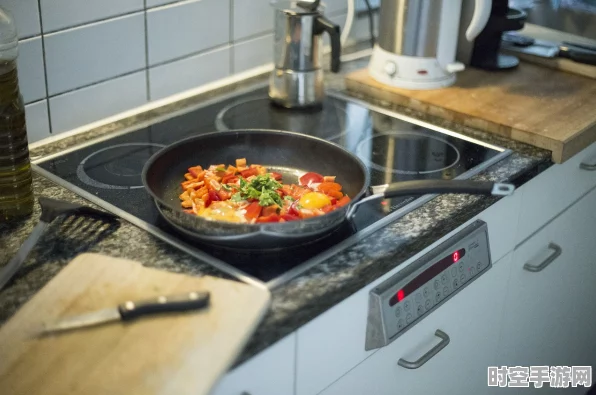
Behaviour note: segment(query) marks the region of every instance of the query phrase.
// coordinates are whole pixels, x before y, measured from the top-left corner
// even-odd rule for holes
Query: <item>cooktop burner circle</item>
[[[445,140],[422,132],[407,132],[392,131],[368,137],[360,142],[355,153],[371,168],[383,172],[390,172],[396,174],[420,175],[441,172],[457,165],[461,158],[460,153],[456,146]]]
[[[270,98],[266,96],[253,98],[233,103],[225,107],[217,114],[215,122],[216,128],[221,131],[250,128],[251,129],[261,129],[282,130],[302,133],[329,140],[337,139],[345,134],[349,125],[349,117],[347,111],[336,104],[333,99],[327,99],[323,105],[323,109],[286,109],[271,103]]]
[[[94,152],[82,160],[77,167],[77,177],[84,183],[93,187],[105,189],[118,189],[122,190],[137,189],[143,188],[142,180],[141,176],[144,165],[150,157],[166,145],[151,143],[125,143],[107,147]]]

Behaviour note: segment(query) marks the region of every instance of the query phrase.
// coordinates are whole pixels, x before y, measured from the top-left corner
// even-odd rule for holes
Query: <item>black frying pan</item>
[[[359,205],[369,200],[411,195],[422,195],[434,193],[456,193],[494,195],[507,195],[513,192],[513,185],[454,180],[407,181],[390,184],[383,193],[370,195],[369,174],[366,167],[359,158],[336,144],[317,138],[298,133],[270,130],[234,130],[206,134],[185,139],[168,146],[153,155],[144,167],[142,176],[145,188],[155,200],[158,209],[164,218],[179,231],[202,242],[236,248],[264,249],[285,247],[309,242],[330,232],[346,221],[350,221]],[[179,195],[183,192],[180,186],[189,167],[200,165],[207,168],[210,164],[235,163],[236,158],[246,158],[247,163],[265,165],[269,170],[281,173],[285,184],[298,183],[299,176],[310,171],[325,175],[336,175],[336,181],[342,185],[342,191],[352,199],[350,204],[322,216],[282,223],[242,224],[211,220],[185,213],[180,204]]]

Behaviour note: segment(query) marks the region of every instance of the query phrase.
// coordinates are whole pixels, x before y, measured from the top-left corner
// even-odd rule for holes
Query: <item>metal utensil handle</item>
[[[5,286],[18,271],[34,247],[49,225],[47,222],[40,221],[33,229],[29,236],[21,246],[13,258],[9,261],[7,265],[0,269],[0,290]]]
[[[209,304],[210,296],[209,292],[191,292],[186,294],[169,296],[161,296],[153,300],[139,301],[128,301],[118,306],[121,317],[123,321],[131,320],[142,316],[161,313],[180,312],[201,309],[205,307]]]
[[[421,195],[435,193],[453,193],[470,194],[493,195],[505,196],[512,194],[515,188],[510,184],[465,180],[416,180],[414,181],[407,181],[390,184],[384,192],[384,198],[391,198],[412,195]]]
[[[444,332],[439,329],[437,329],[434,335],[438,337],[442,340],[430,350],[417,360],[412,362],[401,358],[398,361],[398,365],[407,369],[415,369],[419,368],[427,362],[439,352],[449,344],[450,340],[449,336]]]
[[[551,242],[548,246],[548,250],[549,249],[553,251],[545,260],[538,265],[532,265],[526,262],[523,267],[526,270],[532,272],[539,272],[543,270],[562,254],[562,248],[555,243]]]
[[[582,49],[565,46],[561,46],[559,49],[559,55],[560,57],[569,59],[579,63],[582,63],[592,65],[596,65],[596,52],[588,51]]]

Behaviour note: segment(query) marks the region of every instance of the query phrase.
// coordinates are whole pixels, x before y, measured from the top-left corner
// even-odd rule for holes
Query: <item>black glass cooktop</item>
[[[153,202],[142,186],[141,173],[146,160],[163,147],[183,138],[204,133],[234,129],[267,129],[288,130],[320,137],[338,144],[359,156],[369,168],[372,186],[416,179],[445,179],[466,178],[506,156],[508,152],[417,121],[328,92],[322,110],[299,111],[283,109],[272,105],[268,99],[266,87],[260,87],[250,92],[223,99],[149,126],[74,149],[36,162],[36,170],[90,200],[195,255],[219,265],[223,261],[229,265],[228,270],[238,270],[265,282],[275,280],[288,271],[338,248],[343,248],[360,235],[371,232],[421,203],[417,197],[392,199],[363,205],[359,210],[352,227],[347,224],[326,237],[311,243],[308,248],[301,247],[282,251],[242,251],[211,247],[187,240],[171,228],[160,216]]]

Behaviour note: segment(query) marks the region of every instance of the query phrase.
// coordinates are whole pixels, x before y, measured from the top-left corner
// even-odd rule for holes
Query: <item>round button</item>
[[[427,287],[425,287],[423,291],[423,295],[426,299],[428,297],[429,293],[429,291]]]
[[[398,330],[400,330],[404,328],[405,324],[403,320],[404,319],[399,319],[397,325]]]
[[[420,303],[422,299],[422,295],[419,293],[417,293],[415,297],[416,302]]]
[[[412,321],[412,316],[411,314],[407,314],[406,318],[406,322],[409,323]]]
[[[405,301],[404,307],[406,311],[410,311],[411,305],[410,301]]]
[[[395,310],[395,316],[398,317],[401,315],[401,308],[399,305]]]
[[[443,292],[444,295],[448,295],[449,294],[449,290],[448,287],[444,287]]]
[[[470,267],[470,276],[474,276],[475,275],[475,271],[474,267]]]
[[[460,277],[460,279],[461,283],[465,282],[465,276],[463,273]]]
[[[437,290],[439,289],[440,284],[438,280],[435,280],[434,283],[434,289]]]
[[[385,65],[384,69],[387,75],[391,76],[393,77],[397,72],[397,67],[395,63],[390,61],[388,61]]]
[[[435,297],[435,298],[437,302],[440,301],[441,297],[441,293],[440,292],[436,292]]]
[[[445,274],[444,273],[441,277],[441,280],[443,284],[446,284],[447,282],[447,278]]]
[[[477,270],[480,271],[482,266],[481,263],[482,262],[478,262],[476,266]]]
[[[452,267],[451,272],[452,276],[456,276],[457,274],[457,269],[454,265],[454,267]]]
[[[457,278],[453,280],[453,284],[454,288],[458,287],[459,285],[459,281]]]
[[[424,312],[424,307],[422,305],[418,305],[417,310],[417,314],[420,315]]]
[[[464,268],[463,263],[460,263],[459,266],[459,271],[462,272],[463,272]]]
[[[430,300],[426,300],[425,307],[427,310],[430,309],[431,305],[431,301]],[[440,294],[439,297],[440,299]]]

